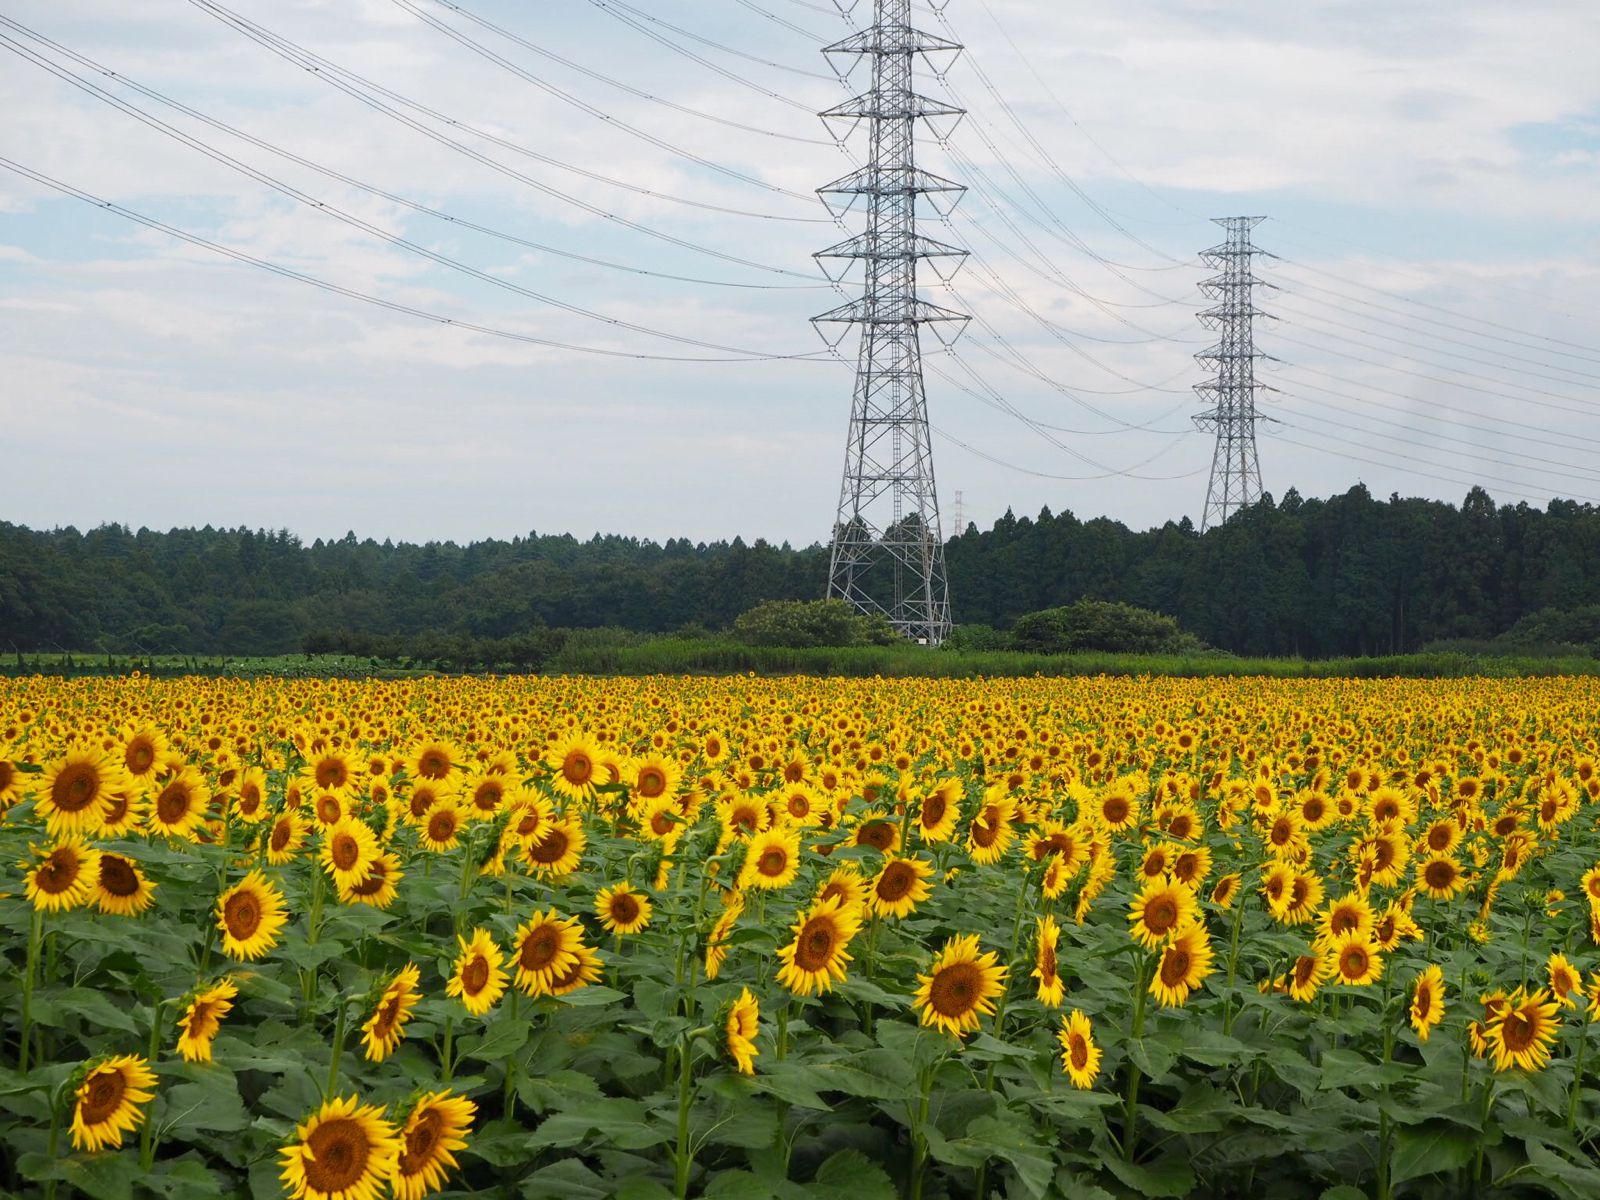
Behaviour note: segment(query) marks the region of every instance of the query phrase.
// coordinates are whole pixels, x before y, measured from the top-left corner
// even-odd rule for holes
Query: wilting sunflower
[[[792,928],[795,935],[793,941],[778,951],[782,965],[777,974],[777,980],[792,992],[803,996],[825,993],[846,978],[846,968],[851,959],[847,947],[860,928],[859,910],[843,906],[837,897],[815,903],[803,913]]]
[[[68,838],[53,846],[25,876],[25,894],[35,909],[50,912],[62,911],[88,904],[98,882],[100,852],[75,838]]]
[[[1168,941],[1193,921],[1197,906],[1194,894],[1189,887],[1166,878],[1148,880],[1130,905],[1129,918],[1132,936],[1144,946],[1154,949]]]
[[[1577,1008],[1579,1000],[1583,997],[1583,982],[1581,973],[1561,952],[1553,952],[1546,963],[1551,995],[1561,1008]]]
[[[1382,955],[1369,934],[1354,929],[1329,941],[1324,953],[1329,963],[1330,974],[1334,982],[1358,986],[1368,985],[1382,978],[1384,966]]]
[[[221,1021],[228,1015],[238,994],[238,988],[231,978],[226,977],[194,993],[177,1024],[179,1035],[177,1050],[186,1061],[208,1062],[212,1061],[212,1043],[220,1027]]]
[[[303,846],[307,835],[307,828],[301,817],[291,810],[282,813],[275,818],[267,837],[267,862],[273,865],[283,865],[293,860]]]
[[[217,901],[217,924],[222,933],[222,950],[230,957],[248,960],[260,958],[275,946],[279,932],[288,919],[282,891],[259,871],[252,871],[236,885],[223,893]]]
[[[292,1141],[279,1151],[283,1162],[281,1177],[292,1200],[376,1200],[395,1173],[401,1144],[391,1124],[383,1116],[383,1110],[375,1105],[360,1105],[356,1095],[325,1102],[314,1116],[299,1126]]]
[[[923,841],[933,843],[948,841],[954,832],[959,816],[959,804],[962,788],[958,779],[945,779],[933,788],[922,800],[918,809],[917,830]]]
[[[760,1053],[755,1046],[754,1040],[759,1031],[759,1005],[746,986],[729,1008],[725,1023],[726,1043],[727,1051],[739,1072],[748,1075],[754,1075],[753,1059]]]
[[[518,988],[532,996],[549,995],[554,980],[568,969],[575,961],[583,939],[582,927],[577,917],[564,918],[552,909],[544,912],[537,912],[516,930],[512,942],[515,966],[515,983]]]
[[[44,771],[37,797],[36,811],[45,818],[50,836],[58,838],[94,834],[100,830],[110,793],[114,788],[128,786],[126,778],[120,775],[110,757],[96,748],[75,745]]]
[[[71,1134],[74,1147],[89,1152],[120,1146],[126,1134],[139,1126],[143,1115],[141,1106],[152,1100],[156,1077],[142,1056],[119,1056],[92,1062],[76,1089]]]
[[[446,990],[449,995],[459,997],[470,1014],[481,1015],[494,1006],[506,991],[507,975],[503,965],[503,954],[488,930],[476,926],[468,938],[458,936],[459,951]]]
[[[362,904],[385,910],[392,904],[398,893],[398,885],[405,873],[399,866],[398,856],[391,852],[384,851],[370,862],[370,872],[364,881],[349,886],[339,885],[340,901],[347,904]]]
[[[211,796],[199,771],[191,767],[184,767],[162,782],[154,797],[148,820],[152,832],[193,841],[196,837],[196,828],[204,820]]]
[[[1181,1007],[1192,990],[1200,985],[1211,972],[1213,953],[1205,927],[1196,921],[1179,931],[1163,949],[1149,991],[1164,1007]]]
[[[420,973],[417,965],[409,963],[398,971],[379,996],[370,1015],[362,1026],[365,1058],[373,1062],[380,1062],[392,1053],[404,1036],[404,1030],[420,997],[419,983]]]
[[[1493,1056],[1495,1070],[1502,1071],[1517,1068],[1531,1071],[1543,1069],[1550,1061],[1550,1050],[1560,1026],[1559,1007],[1545,988],[1529,993],[1519,988],[1484,1024],[1484,1037]]]
[[[718,917],[708,937],[705,956],[705,973],[707,981],[715,981],[728,954],[727,941],[744,909],[745,904],[742,893],[736,891],[730,894],[723,912]]]
[[[597,894],[595,900],[595,912],[607,930],[619,936],[628,935],[639,932],[648,926],[652,911],[652,904],[648,897],[633,890],[630,884],[625,881],[612,887],[602,888]]]
[[[577,733],[552,746],[545,758],[545,762],[553,771],[550,781],[552,787],[561,794],[580,800],[587,799],[593,795],[595,785],[606,782],[601,773],[601,752],[598,746],[584,734]]]
[[[938,1028],[959,1037],[978,1028],[980,1016],[994,1014],[993,998],[1004,992],[1006,968],[998,964],[996,951],[980,953],[978,934],[968,934],[949,938],[935,959],[927,975],[918,975],[919,988],[914,998],[921,1024]]]
[[[911,914],[919,903],[927,899],[931,890],[926,880],[933,874],[933,865],[916,856],[903,858],[890,856],[867,888],[871,910],[875,915],[899,919]]]
[[[738,885],[741,889],[753,886],[764,889],[778,889],[792,883],[798,872],[801,846],[799,832],[786,827],[776,827],[759,832],[749,839],[743,866],[738,879]]]
[[[1063,1019],[1057,1039],[1062,1048],[1062,1065],[1072,1083],[1081,1090],[1092,1087],[1099,1073],[1102,1053],[1094,1041],[1091,1023],[1081,1010],[1075,1009]]]
[[[154,885],[147,880],[134,861],[121,854],[101,850],[94,894],[95,906],[103,913],[124,916],[135,916],[147,910],[153,903]]]
[[[443,1187],[450,1169],[458,1165],[454,1152],[466,1147],[466,1137],[477,1111],[475,1102],[447,1090],[422,1095],[405,1118],[399,1132],[400,1151],[390,1180],[397,1200],[419,1200]]]
[[[1059,974],[1058,955],[1059,927],[1052,916],[1047,915],[1038,919],[1038,934],[1035,966],[1031,974],[1038,981],[1037,999],[1048,1007],[1055,1008],[1060,1006],[1064,997],[1064,986]]]
[[[358,819],[347,817],[324,831],[320,862],[341,891],[363,883],[371,874],[373,864],[379,855],[377,838],[370,827]]]
[[[1429,965],[1416,979],[1409,1011],[1410,1021],[1420,1041],[1427,1041],[1432,1028],[1442,1020],[1444,1013],[1444,999],[1445,985],[1441,968],[1436,965]]]
[[[559,879],[577,870],[588,841],[580,821],[569,815],[548,823],[539,837],[525,846],[524,857],[530,868],[536,873]]]

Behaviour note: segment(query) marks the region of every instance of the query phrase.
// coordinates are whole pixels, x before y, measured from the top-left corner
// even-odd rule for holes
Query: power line
[[[342,210],[217,149],[45,59],[5,35],[0,35],[0,45],[35,63],[52,74],[107,103],[146,125],[292,200],[389,244],[486,283],[575,315],[640,334],[698,348],[759,358],[791,357],[747,350],[668,332],[609,316],[537,291],[459,261]]]
[[[621,0],[588,0],[592,5],[635,30],[714,71],[792,106],[804,109],[804,105],[772,92],[705,59],[638,24],[639,19],[664,28],[697,43],[762,66],[813,79],[831,81],[831,76],[756,56],[702,36],[666,21]]]
[[[826,290],[830,284],[766,284],[719,280],[661,272],[576,253],[472,221],[365,182],[259,138],[167,96],[31,30],[0,14],[0,23],[54,49],[58,53],[137,92],[205,124],[333,180],[448,223],[539,252],[626,273],[700,285],[755,290]]]
[[[674,356],[639,353],[563,342],[446,316],[328,281],[210,240],[92,194],[1,156],[0,166],[61,193],[213,253],[319,289],[389,310],[440,324],[532,345],[613,358],[647,361],[704,363],[717,362],[745,363],[764,360],[749,356],[735,357]],[[824,355],[766,356],[767,361],[827,361]]]

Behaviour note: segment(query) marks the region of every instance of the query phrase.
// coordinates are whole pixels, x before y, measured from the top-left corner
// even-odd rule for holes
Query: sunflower
[[[1371,985],[1382,977],[1384,966],[1382,955],[1369,934],[1356,930],[1351,930],[1327,942],[1324,953],[1328,961],[1330,974],[1335,982],[1357,986]]]
[[[441,799],[429,808],[419,827],[418,841],[421,845],[432,852],[441,853],[454,849],[459,843],[458,838],[463,822],[462,810],[452,800]]]
[[[1166,878],[1148,880],[1131,904],[1129,918],[1132,936],[1144,946],[1154,949],[1165,943],[1193,921],[1197,905],[1194,893],[1186,886]]]
[[[248,824],[255,824],[265,820],[269,814],[267,803],[267,784],[265,772],[260,767],[250,767],[242,774],[233,803],[233,815]]]
[[[139,1126],[143,1115],[140,1106],[151,1101],[157,1080],[145,1058],[135,1055],[106,1058],[91,1063],[76,1089],[70,1137],[75,1148],[91,1152],[120,1146],[126,1134]]]
[[[383,1116],[383,1110],[375,1105],[360,1105],[357,1095],[329,1101],[297,1129],[294,1137],[279,1153],[283,1161],[281,1176],[291,1200],[377,1200],[396,1170],[401,1144],[392,1125]]]
[[[307,781],[313,789],[340,795],[355,785],[361,778],[359,766],[340,751],[329,748],[314,756],[306,767]]]
[[[754,797],[741,794],[730,794],[718,798],[717,806],[718,818],[723,833],[718,844],[724,848],[736,838],[747,839],[770,826],[771,814],[766,805]]]
[[[56,838],[92,835],[100,830],[110,793],[114,788],[129,786],[125,776],[119,775],[112,758],[96,749],[75,745],[45,771],[37,794],[36,811],[46,818],[48,833]]]
[[[1062,1049],[1062,1066],[1074,1086],[1083,1089],[1091,1088],[1099,1073],[1102,1053],[1094,1041],[1091,1023],[1081,1010],[1075,1009],[1064,1018],[1057,1039]]]
[[[193,1062],[210,1062],[212,1058],[212,1042],[220,1028],[221,1021],[228,1015],[238,994],[238,988],[231,978],[226,977],[193,994],[185,1011],[178,1021],[179,1039],[177,1045],[178,1052],[185,1060]]]
[[[814,899],[819,901],[837,896],[842,906],[865,909],[869,901],[868,882],[855,862],[844,862],[834,870],[819,888]]]
[[[1427,1041],[1432,1028],[1442,1020],[1444,1013],[1444,999],[1445,985],[1441,969],[1436,965],[1429,965],[1416,979],[1409,1011],[1410,1021],[1420,1041]]]
[[[365,882],[372,872],[373,864],[379,855],[377,838],[370,827],[358,819],[348,817],[324,831],[320,862],[341,892]]]
[[[1127,778],[1118,781],[1105,790],[1091,809],[1094,818],[1107,832],[1121,832],[1133,826],[1140,817],[1140,806],[1136,785]]]
[[[222,933],[222,949],[230,957],[251,960],[262,957],[275,946],[280,929],[288,921],[282,892],[258,870],[251,872],[237,884],[219,896],[217,904],[217,924]]]
[[[795,935],[793,941],[778,951],[782,965],[777,974],[777,980],[792,992],[804,996],[829,991],[846,977],[846,965],[852,960],[847,947],[860,928],[859,910],[843,906],[837,897],[815,903],[801,915],[792,929]]]
[[[121,854],[108,851],[101,851],[93,901],[100,912],[114,915],[133,916],[146,911],[153,903],[154,887],[139,869],[134,861]]]
[[[1176,881],[1196,890],[1200,887],[1212,869],[1212,855],[1209,849],[1203,846],[1183,848],[1177,851],[1172,859],[1171,874]]]
[[[1015,813],[1015,803],[1004,791],[1004,784],[991,787],[986,791],[983,805],[969,825],[968,838],[968,850],[974,862],[980,865],[991,865],[1003,858],[1015,835],[1012,819]]]
[[[446,1090],[421,1095],[399,1129],[400,1150],[390,1180],[397,1200],[419,1200],[443,1187],[449,1170],[458,1165],[454,1152],[466,1147],[466,1137],[477,1111],[475,1102]]]
[[[880,811],[870,811],[861,815],[856,825],[852,843],[857,846],[866,846],[886,854],[893,854],[900,849],[900,825]]]
[[[545,757],[546,764],[553,769],[550,784],[561,794],[580,800],[587,799],[593,795],[595,785],[604,781],[599,778],[601,753],[599,748],[586,734],[576,733],[553,746]]]
[[[1582,973],[1561,952],[1553,952],[1547,962],[1547,972],[1552,996],[1561,1008],[1576,1008],[1583,995]]]
[[[473,820],[490,820],[502,809],[512,788],[506,777],[496,772],[486,770],[474,772],[462,781],[459,792],[460,802],[466,815]]]
[[[283,865],[293,860],[303,846],[307,835],[307,827],[298,814],[291,810],[282,813],[275,818],[267,837],[267,862],[273,865]]]
[[[351,904],[362,904],[384,910],[390,907],[398,894],[398,885],[405,873],[400,867],[398,855],[384,850],[370,862],[370,872],[365,880],[357,884],[339,886],[339,896],[342,903]]]
[[[1370,937],[1374,934],[1376,918],[1369,899],[1357,893],[1351,893],[1329,902],[1324,908],[1318,919],[1318,942],[1323,945],[1330,944],[1339,937],[1351,931],[1357,931]]]
[[[917,829],[922,840],[929,843],[947,842],[953,834],[959,817],[959,802],[962,790],[960,782],[955,779],[945,779],[933,788],[922,800],[918,808]]]
[[[708,937],[705,956],[706,980],[711,981],[716,980],[728,952],[727,941],[744,910],[745,902],[742,893],[736,891],[729,894],[724,910],[718,917]]]
[[[595,911],[605,929],[619,936],[640,932],[649,925],[653,905],[648,897],[633,890],[630,884],[625,881],[613,887],[603,888],[597,893],[595,900]]]
[[[424,738],[415,743],[407,753],[404,765],[409,775],[418,780],[442,781],[448,779],[459,764],[465,761],[465,756],[449,742],[434,738]]]
[[[1309,1003],[1330,974],[1330,966],[1321,955],[1300,955],[1296,959],[1287,977],[1286,984],[1289,995],[1298,1002]]]
[[[1200,985],[1211,972],[1213,953],[1205,927],[1196,921],[1179,931],[1163,949],[1149,991],[1164,1007],[1181,1007],[1192,990]]]
[[[1052,916],[1047,915],[1038,919],[1038,934],[1035,966],[1031,974],[1038,982],[1037,999],[1047,1007],[1058,1008],[1064,999],[1064,986],[1059,976],[1058,955],[1059,928]]]
[[[404,1030],[420,997],[420,970],[415,964],[408,963],[396,973],[379,996],[370,1015],[362,1026],[365,1058],[373,1062],[380,1062],[393,1052],[405,1035]]]
[[[672,796],[682,777],[682,770],[672,758],[657,754],[649,754],[634,761],[628,774],[628,779],[634,799],[641,803]]]
[[[129,777],[141,781],[152,779],[169,749],[169,742],[163,733],[154,726],[146,724],[141,726],[126,725],[120,733],[120,765]]]
[[[1520,988],[1485,1022],[1484,1037],[1493,1054],[1495,1071],[1513,1069],[1538,1070],[1549,1064],[1551,1046],[1556,1038],[1560,1023],[1558,1004],[1544,988],[1530,994]]]
[[[870,909],[875,915],[899,919],[910,915],[921,902],[927,899],[931,891],[926,880],[933,874],[933,865],[916,856],[903,858],[890,856],[868,887]]]
[[[1466,886],[1461,864],[1452,856],[1447,854],[1436,854],[1420,863],[1417,868],[1418,883],[1431,899],[1438,900],[1450,900]]]
[[[538,839],[527,844],[524,850],[524,858],[535,873],[548,876],[552,879],[560,879],[578,869],[587,841],[581,822],[571,816],[565,816],[547,824]]]
[[[138,785],[130,781],[124,785],[118,785],[108,790],[105,805],[102,810],[98,836],[104,838],[126,837],[141,828],[148,805],[146,798],[138,791]]]
[[[978,1028],[980,1016],[995,1013],[993,999],[1004,992],[1006,968],[998,964],[996,951],[980,953],[978,934],[967,934],[949,938],[934,960],[928,974],[918,976],[919,987],[914,999],[922,1025],[935,1027],[959,1037]]]
[[[747,987],[741,989],[741,993],[728,1010],[725,1025],[727,1053],[733,1060],[739,1073],[754,1075],[753,1059],[759,1055],[754,1040],[759,1030],[759,1005]]]
[[[1231,907],[1239,888],[1241,878],[1238,873],[1231,873],[1220,878],[1213,887],[1210,898],[1211,902],[1221,908],[1226,909]]]
[[[600,957],[589,946],[579,943],[574,949],[574,960],[568,967],[555,973],[549,985],[549,994],[559,998],[599,980],[602,964]]]
[[[77,838],[67,838],[51,848],[25,876],[25,890],[27,898],[35,909],[49,912],[62,911],[88,904],[98,882],[100,852],[85,845]]]
[[[775,889],[785,887],[795,879],[798,872],[800,853],[800,837],[798,831],[782,827],[768,829],[754,835],[748,842],[744,861],[738,880],[738,886],[742,889],[752,886],[764,889]]]
[[[211,797],[203,778],[193,767],[185,767],[172,775],[163,783],[155,796],[148,819],[151,831],[191,841],[196,839],[195,829],[204,819]]]
[[[533,997],[549,993],[554,980],[570,968],[577,958],[583,939],[582,927],[577,917],[564,918],[552,909],[544,912],[537,912],[515,931],[512,942],[515,965],[515,982],[517,987]]]
[[[446,988],[447,994],[460,998],[469,1013],[476,1016],[484,1014],[498,1002],[506,988],[507,974],[503,966],[503,955],[489,931],[477,926],[472,932],[470,939],[458,936],[459,952]]]

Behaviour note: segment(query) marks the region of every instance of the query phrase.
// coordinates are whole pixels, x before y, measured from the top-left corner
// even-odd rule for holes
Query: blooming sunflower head
[[[419,1200],[443,1188],[449,1172],[457,1163],[454,1152],[466,1147],[466,1137],[477,1111],[476,1103],[447,1089],[422,1095],[412,1107],[399,1129],[399,1151],[390,1180],[397,1200]]]
[[[360,1105],[357,1095],[327,1101],[297,1129],[293,1138],[280,1150],[281,1176],[291,1200],[376,1200],[395,1171],[401,1146],[394,1129],[376,1105]]]
[[[146,1059],[139,1056],[122,1056],[99,1059],[89,1064],[75,1090],[71,1132],[73,1146],[89,1152],[120,1146],[126,1134],[139,1126],[142,1115],[142,1106],[152,1100],[156,1079]]]
[[[742,988],[740,994],[729,1007],[724,1024],[727,1052],[739,1072],[747,1075],[754,1074],[754,1060],[759,1054],[754,1041],[759,1031],[759,1004],[747,988]]]
[[[968,934],[949,939],[934,960],[928,974],[918,976],[919,987],[914,1000],[921,1023],[960,1036],[978,1028],[981,1016],[994,1014],[993,999],[1003,993],[1006,969],[998,964],[996,951],[980,952],[978,934]]]

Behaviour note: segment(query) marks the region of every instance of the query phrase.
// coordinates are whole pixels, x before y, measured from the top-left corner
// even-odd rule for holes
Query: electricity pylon
[[[845,462],[831,545],[828,596],[844,599],[863,612],[881,614],[906,637],[936,645],[950,632],[950,609],[921,358],[920,329],[928,324],[944,342],[954,341],[970,317],[920,299],[917,288],[917,263],[925,259],[947,279],[959,266],[967,252],[917,232],[918,201],[948,213],[966,188],[916,166],[915,135],[918,120],[928,123],[937,137],[947,136],[964,111],[913,91],[915,57],[955,59],[963,47],[909,26],[910,0],[874,0],[874,25],[824,48],[831,64],[847,60],[846,79],[863,60],[871,61],[871,89],[819,115],[827,122],[866,123],[871,150],[867,165],[818,190],[836,216],[866,199],[866,230],[816,255],[825,270],[839,262],[838,280],[858,261],[864,264],[863,296],[814,318],[820,332],[833,323],[841,326],[837,337],[823,337],[836,346],[852,324],[862,327]]]
[[[1271,358],[1254,349],[1254,318],[1271,316],[1254,306],[1254,289],[1275,286],[1253,275],[1253,256],[1267,253],[1253,246],[1251,233],[1265,216],[1214,218],[1226,231],[1226,241],[1202,253],[1201,260],[1218,274],[1200,284],[1202,293],[1217,303],[1198,315],[1203,326],[1219,333],[1219,343],[1195,356],[1214,376],[1193,389],[1213,407],[1193,418],[1198,429],[1217,434],[1201,530],[1224,523],[1232,513],[1261,499],[1262,489],[1255,434],[1257,423],[1273,420],[1256,412],[1256,392],[1276,390],[1255,380],[1255,360]]]

